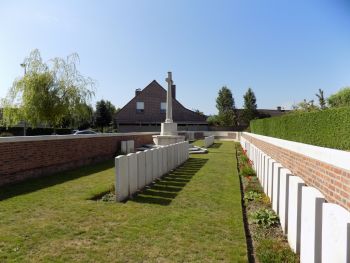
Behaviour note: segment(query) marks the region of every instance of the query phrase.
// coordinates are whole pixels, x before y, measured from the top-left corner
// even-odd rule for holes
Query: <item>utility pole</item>
[[[26,120],[23,120],[23,124],[24,126],[23,129],[24,127],[23,136],[26,136]],[[25,63],[21,63],[20,66],[23,67],[24,71],[24,77],[26,74],[26,64]]]

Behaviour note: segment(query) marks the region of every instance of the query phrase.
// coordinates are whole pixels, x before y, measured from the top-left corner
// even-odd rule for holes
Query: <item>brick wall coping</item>
[[[130,132],[126,133],[115,133],[93,134],[70,135],[53,135],[31,136],[22,136],[4,137],[0,137],[0,143],[15,142],[25,142],[35,141],[58,140],[72,139],[85,138],[92,138],[105,137],[122,136],[126,136],[149,135],[157,135],[160,133],[158,132]],[[186,132],[201,133],[201,132],[206,136],[212,135],[219,136],[228,136],[228,133],[236,133],[238,132],[230,131],[179,131],[179,133],[188,133]]]
[[[252,137],[266,142],[271,144],[303,155],[320,161],[321,162],[327,163],[343,169],[350,170],[350,152],[334,149],[306,144],[297,142],[280,139],[272,137],[266,136],[245,132],[242,133]]]
[[[26,142],[37,141],[58,140],[75,139],[84,138],[88,138],[111,137],[118,136],[116,137],[123,136],[127,136],[148,135],[156,135],[160,133],[154,132],[131,132],[129,133],[112,133],[96,134],[92,134],[70,135],[54,135],[32,136],[20,136],[6,137],[0,138],[0,143],[17,142]]]
[[[236,131],[203,131],[200,130],[196,131],[177,131],[180,133],[203,133],[204,136],[212,136],[210,135],[219,136],[227,136],[232,133],[237,135],[238,132]]]

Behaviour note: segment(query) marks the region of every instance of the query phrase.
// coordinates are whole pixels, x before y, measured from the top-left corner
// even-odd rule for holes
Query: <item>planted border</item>
[[[249,238],[251,238],[252,247],[251,249],[252,257],[254,257],[256,262],[266,263],[295,262],[299,262],[299,258],[290,248],[287,240],[282,231],[278,217],[272,209],[271,206],[269,197],[264,193],[257,177],[252,167],[252,163],[246,155],[246,152],[241,147],[239,143],[236,143],[236,151],[238,163],[239,174],[242,183],[243,199],[243,207],[244,211],[247,216],[247,226]]]

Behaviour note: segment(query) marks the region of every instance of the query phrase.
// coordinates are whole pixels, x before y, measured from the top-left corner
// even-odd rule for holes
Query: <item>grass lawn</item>
[[[247,252],[241,208],[241,197],[237,172],[234,142],[217,142],[210,150],[209,154],[194,155],[182,166],[172,173],[166,176],[132,200],[125,203],[104,202],[89,200],[94,196],[110,189],[114,181],[114,163],[111,161],[69,172],[61,173],[54,176],[33,180],[17,185],[0,188],[0,262],[214,262],[247,262]]]

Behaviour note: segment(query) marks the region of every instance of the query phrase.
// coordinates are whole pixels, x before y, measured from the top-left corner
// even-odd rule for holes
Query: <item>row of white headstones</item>
[[[293,251],[300,255],[300,261],[303,263],[316,263],[350,262],[350,212],[344,208],[336,204],[326,202],[324,196],[318,189],[306,185],[304,181],[299,177],[292,174],[290,170],[284,167],[254,145],[242,139],[241,144],[246,151],[249,159],[253,161],[253,165],[264,191],[269,197],[272,203],[273,210],[279,215],[281,226]]]
[[[143,188],[159,178],[173,170],[185,162],[189,157],[189,143],[187,141],[177,143],[134,153],[130,153],[126,155],[120,155],[115,158],[116,177],[115,188],[117,201],[123,201],[130,197]]]
[[[211,136],[205,137],[204,142],[205,147],[207,148],[211,146],[214,142],[215,137],[213,135]]]

